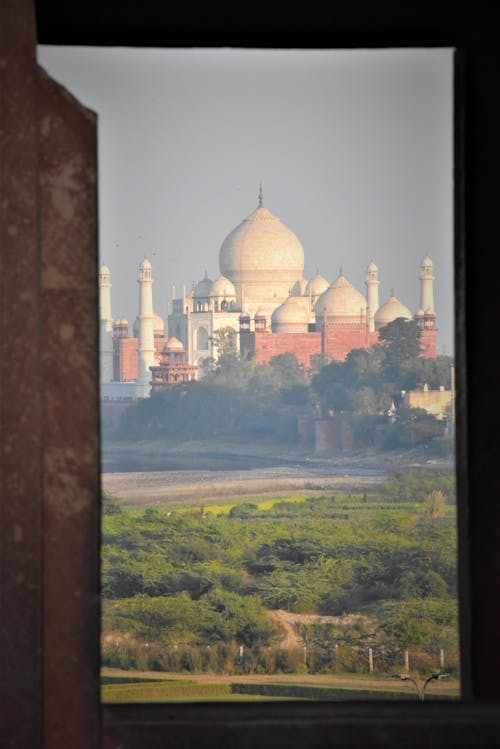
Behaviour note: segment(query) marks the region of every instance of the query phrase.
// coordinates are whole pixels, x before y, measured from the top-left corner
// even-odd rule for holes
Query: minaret
[[[421,330],[421,335],[420,342],[422,355],[433,357],[437,356],[437,339],[436,316],[434,310],[433,287],[434,276],[433,273],[433,261],[426,255],[421,262],[419,277],[421,281],[421,303],[420,308],[416,314],[415,319]]]
[[[373,333],[375,330],[375,314],[379,306],[379,289],[378,268],[372,259],[367,268],[365,282],[367,289],[367,309],[368,331]]]
[[[110,383],[113,379],[113,322],[111,312],[111,300],[110,291],[111,287],[110,278],[110,272],[108,266],[102,265],[100,268],[98,277],[99,291],[99,314],[100,318],[99,333],[99,351],[100,383]]]
[[[139,269],[139,326],[138,349],[138,374],[136,392],[136,396],[141,398],[149,397],[151,389],[151,375],[150,367],[155,365],[154,330],[154,318],[152,292],[153,280],[152,276],[151,263],[145,258],[141,263]]]
[[[106,321],[106,331],[112,332],[111,296],[110,293],[111,286],[110,277],[110,271],[108,267],[102,264],[99,271],[98,281],[99,283],[99,297],[100,321]]]
[[[419,277],[421,281],[421,300],[420,309],[425,313],[434,313],[433,286],[434,277],[433,274],[433,261],[427,256],[425,256],[422,261],[420,267],[420,273]]]

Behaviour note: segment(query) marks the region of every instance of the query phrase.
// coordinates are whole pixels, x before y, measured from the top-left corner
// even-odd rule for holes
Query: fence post
[[[444,649],[441,648],[440,651],[440,668],[441,672],[443,672],[445,668]]]
[[[369,663],[369,672],[372,673],[373,673],[374,668],[373,667],[373,651],[371,647],[368,649]]]
[[[409,672],[410,668],[409,659],[409,654],[408,650],[405,650],[404,652],[405,664],[405,671],[408,672]]]

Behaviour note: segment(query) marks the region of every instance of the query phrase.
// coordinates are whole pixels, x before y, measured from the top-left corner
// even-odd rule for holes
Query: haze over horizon
[[[139,261],[146,255],[153,265],[155,310],[164,317],[174,284],[179,294],[183,283],[188,289],[206,273],[214,280],[219,274],[218,253],[225,236],[256,208],[260,181],[263,185],[264,205],[299,236],[305,251],[304,276],[309,279],[318,271],[332,282],[341,268],[348,279],[364,294],[365,269],[372,258],[379,267],[381,304],[393,288],[397,297],[415,313],[419,306],[419,265],[425,254],[434,260],[439,353],[453,353],[453,50],[447,49],[331,50],[142,49],[40,46],[39,63],[85,105],[97,112],[99,126],[99,221],[100,260],[110,267],[113,317],[126,317],[132,325],[137,313]]]

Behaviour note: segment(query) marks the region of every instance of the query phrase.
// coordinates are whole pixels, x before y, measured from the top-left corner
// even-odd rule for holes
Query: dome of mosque
[[[338,277],[330,286],[319,298],[315,305],[314,309],[317,316],[322,317],[326,311],[329,321],[348,322],[360,322],[366,313],[367,302],[364,296],[340,273]]]
[[[222,297],[234,297],[236,293],[234,286],[231,281],[227,278],[222,275],[213,283],[211,291],[211,296]]]
[[[221,273],[235,282],[271,282],[274,277],[280,281],[289,282],[289,287],[302,277],[304,265],[304,251],[301,243],[296,235],[265,207],[261,204],[225,238],[219,253],[219,264]]]
[[[154,333],[164,333],[165,329],[165,323],[162,317],[153,311],[153,329]],[[140,321],[139,316],[137,316],[134,321],[133,326],[133,338],[139,338]]]
[[[375,264],[373,260],[371,260],[367,268],[367,272],[377,272],[378,270],[378,266]]]
[[[412,315],[409,309],[404,305],[392,294],[388,300],[375,312],[375,327],[378,329],[388,324],[398,318],[403,318],[408,320],[412,319]]]
[[[110,270],[108,266],[104,265],[103,264],[100,268],[99,273],[102,275],[110,275]]]
[[[204,278],[198,282],[194,288],[193,297],[207,297],[211,293],[213,285],[213,281],[207,277],[206,273]]]
[[[154,332],[159,332],[164,333],[165,329],[165,322],[163,318],[158,314],[154,313],[154,322],[153,324]]]
[[[181,341],[179,341],[176,337],[172,337],[168,339],[163,348],[163,351],[171,352],[172,351],[184,351],[184,347]]]
[[[318,273],[310,280],[306,287],[305,293],[313,297],[318,297],[328,289],[330,285],[328,281],[323,276]]]
[[[427,255],[422,259],[421,266],[433,266],[433,262],[431,258]]]
[[[146,269],[151,270],[152,268],[150,261],[145,258],[144,258],[139,266],[140,270],[144,270]]]
[[[309,319],[309,315],[303,300],[297,296],[289,296],[273,313],[271,317],[272,332],[307,332]]]

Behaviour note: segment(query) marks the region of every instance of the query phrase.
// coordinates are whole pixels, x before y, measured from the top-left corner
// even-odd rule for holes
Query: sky
[[[134,321],[138,307],[138,266],[145,255],[153,265],[155,311],[165,318],[173,287],[189,289],[207,273],[213,281],[219,276],[218,251],[227,234],[257,207],[260,182],[266,207],[298,236],[306,253],[304,275],[308,280],[318,271],[332,283],[341,271],[365,295],[365,268],[373,258],[379,268],[381,305],[393,292],[415,314],[420,300],[419,265],[425,254],[433,258],[435,274],[434,296],[438,331],[438,353],[453,354],[453,53],[451,49],[309,50],[106,48],[39,46],[38,59],[44,69],[98,116],[99,204],[99,260],[110,268],[112,315]]]

